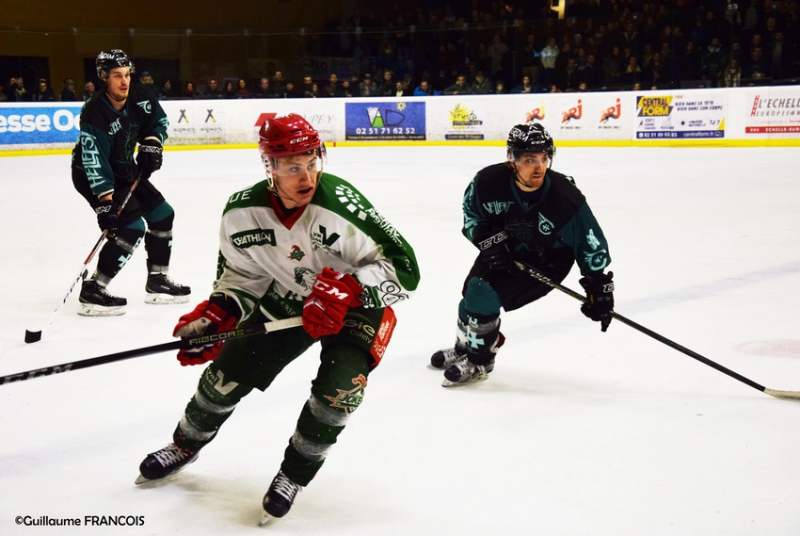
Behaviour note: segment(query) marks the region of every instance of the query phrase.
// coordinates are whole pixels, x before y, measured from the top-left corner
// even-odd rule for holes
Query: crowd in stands
[[[332,17],[324,29],[297,43],[296,55],[349,58],[353,73],[330,73],[326,78],[287,80],[279,70],[256,79],[219,80],[211,77],[191,82],[164,80],[158,85],[146,70],[137,76],[161,99],[321,98],[522,93],[714,87],[795,83],[800,75],[800,0],[596,0],[570,0],[564,19],[559,20],[549,1],[536,2],[485,0],[442,4],[432,0],[427,7],[405,12],[400,4],[379,14],[373,9],[364,14],[357,10],[349,20]],[[12,80],[3,93],[7,100],[54,100],[45,80],[39,80],[39,91],[28,95],[20,78]],[[74,84],[69,91],[67,78],[61,100],[75,99]],[[91,94],[88,81],[84,96]]]

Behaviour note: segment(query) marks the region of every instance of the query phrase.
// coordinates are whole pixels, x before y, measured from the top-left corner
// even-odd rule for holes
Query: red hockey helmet
[[[268,117],[259,130],[259,148],[271,188],[273,187],[273,179],[272,174],[276,167],[276,159],[301,154],[316,152],[319,159],[319,172],[321,173],[326,155],[326,151],[318,133],[314,127],[298,114],[292,113],[283,116]]]

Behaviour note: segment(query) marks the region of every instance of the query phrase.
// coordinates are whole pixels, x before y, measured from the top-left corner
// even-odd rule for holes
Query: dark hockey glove
[[[606,331],[612,319],[611,313],[613,312],[614,304],[613,292],[614,292],[613,272],[608,272],[608,274],[598,274],[594,276],[585,276],[578,281],[587,293],[587,299],[581,307],[581,312],[590,319],[601,322],[601,331]]]
[[[352,275],[335,271],[326,267],[317,277],[312,287],[312,292],[305,300],[303,308],[302,320],[304,329],[314,338],[336,334],[342,329],[345,317],[350,307],[357,307],[363,305],[359,298],[363,290],[361,286]]]
[[[511,252],[508,246],[508,235],[504,230],[478,243],[480,250],[479,257],[481,261],[488,270],[498,272],[505,272],[510,273],[514,271],[514,265]]]
[[[160,141],[154,137],[147,137],[141,143],[138,148],[137,163],[141,179],[148,179],[153,173],[162,167],[163,159],[163,149]]]
[[[190,338],[214,334],[231,330],[235,327],[241,315],[238,305],[222,293],[213,293],[209,299],[202,302],[191,312],[180,317],[178,324],[174,327],[173,336],[185,338]],[[211,343],[186,349],[179,350],[177,357],[182,366],[202,364],[216,359],[222,347],[222,341],[211,342]]]
[[[110,232],[116,230],[119,226],[120,222],[119,213],[119,206],[110,199],[106,201],[101,201],[101,204],[95,208],[98,224],[101,230]]]

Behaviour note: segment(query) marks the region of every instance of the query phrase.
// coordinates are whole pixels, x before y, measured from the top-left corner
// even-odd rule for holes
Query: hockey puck
[[[42,332],[40,331],[32,331],[26,330],[25,335],[25,343],[32,343],[37,342],[41,340]]]

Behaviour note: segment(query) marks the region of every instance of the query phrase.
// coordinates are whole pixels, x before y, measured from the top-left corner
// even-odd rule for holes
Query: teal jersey
[[[501,231],[508,232],[510,246],[516,259],[546,271],[562,272],[576,261],[583,275],[603,271],[611,262],[608,245],[604,234],[584,197],[571,178],[553,170],[547,170],[542,188],[530,199],[515,185],[515,173],[505,162],[485,168],[478,172],[466,190],[463,199],[464,223],[462,233],[475,245]]]
[[[386,307],[407,299],[414,293],[419,282],[420,272],[412,247],[384,216],[379,213],[364,196],[345,180],[323,172],[316,191],[310,203],[286,217],[264,181],[231,196],[224,210],[220,228],[220,258],[214,290],[223,292],[235,298],[247,317],[259,306],[268,317],[275,319],[302,314],[302,300],[310,294],[314,280],[324,267],[353,275],[365,289],[360,298],[366,308]]]
[[[133,158],[136,145],[147,137],[156,137],[162,144],[167,138],[168,119],[161,105],[144,86],[132,84],[124,107],[120,110],[116,110],[109,101],[105,91],[99,93],[84,105],[80,116],[81,132],[73,153],[73,167],[83,168],[92,193],[99,197],[114,191],[116,184],[127,185],[139,174]]]

